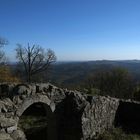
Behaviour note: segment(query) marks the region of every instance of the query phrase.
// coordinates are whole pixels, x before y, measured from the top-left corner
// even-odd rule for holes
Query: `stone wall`
[[[89,96],[84,94],[77,91],[71,91],[66,89],[62,89],[54,86],[48,83],[44,84],[0,84],[0,125],[0,140],[26,140],[26,137],[24,133],[18,126],[18,122],[21,116],[25,110],[33,104],[39,102],[45,104],[52,111],[46,111],[51,113],[49,120],[49,126],[48,130],[50,135],[48,137],[49,140],[91,140],[99,134],[103,132],[104,130],[109,129],[114,127],[116,116],[116,112],[118,112],[118,107],[120,107],[120,102],[127,102],[125,101],[109,97],[95,96]],[[140,105],[136,102],[132,104]]]

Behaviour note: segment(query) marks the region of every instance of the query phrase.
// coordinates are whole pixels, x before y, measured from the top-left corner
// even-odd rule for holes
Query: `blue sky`
[[[55,51],[58,60],[97,60],[108,59],[113,60],[136,59],[140,59],[140,0],[0,0],[0,36],[7,38],[9,40],[10,44],[4,49],[11,61],[15,61],[15,53],[16,43],[20,43],[26,46],[27,43],[34,44],[38,44],[45,48],[50,48]]]

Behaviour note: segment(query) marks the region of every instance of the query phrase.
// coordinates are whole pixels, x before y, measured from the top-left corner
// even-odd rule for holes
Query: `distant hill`
[[[105,60],[102,60],[98,61],[92,61],[74,62],[59,62],[53,65],[53,69],[49,77],[50,82],[51,82],[59,86],[68,87],[74,87],[80,85],[83,81],[84,83],[85,78],[88,74],[94,72],[92,71],[96,71],[100,69],[109,69],[113,67],[121,67],[127,69],[132,76],[133,76],[134,80],[139,82],[140,80],[140,60],[127,60],[113,61]]]
[[[66,62],[60,61],[62,62],[56,62],[53,66],[48,76],[48,73],[44,73],[43,76],[44,81],[49,81],[54,84],[61,87],[71,88],[75,89],[77,87],[81,86],[81,84],[85,82],[85,78],[91,73],[96,72],[94,71],[105,70],[110,69],[114,67],[119,67],[127,69],[128,71],[132,76],[134,80],[134,82],[139,82],[140,84],[140,60],[126,60],[114,61],[104,60],[100,60],[98,61],[88,61]],[[10,65],[14,71],[16,67],[16,63],[11,63]]]

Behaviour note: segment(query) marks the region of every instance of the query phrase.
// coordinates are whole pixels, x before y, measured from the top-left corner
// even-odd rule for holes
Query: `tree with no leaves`
[[[0,64],[4,63],[6,59],[5,54],[1,49],[0,51]],[[0,38],[0,48],[1,48],[8,44],[8,41],[5,39],[1,37]]]
[[[50,49],[48,49],[45,53],[45,50],[41,47],[38,45],[36,45],[30,46],[29,43],[27,47],[23,47],[21,44],[17,44],[16,53],[17,54],[16,57],[19,61],[19,63],[23,65],[25,73],[27,77],[27,81],[30,82],[31,82],[31,80],[32,76],[49,69],[50,65],[56,61],[56,57],[54,51],[53,51]]]

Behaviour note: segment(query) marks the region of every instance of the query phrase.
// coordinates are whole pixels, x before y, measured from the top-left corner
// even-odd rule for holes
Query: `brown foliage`
[[[20,82],[19,78],[18,78],[12,74],[11,70],[10,69],[8,66],[0,66],[0,82],[11,82],[9,83],[13,82],[17,82],[16,83]]]

